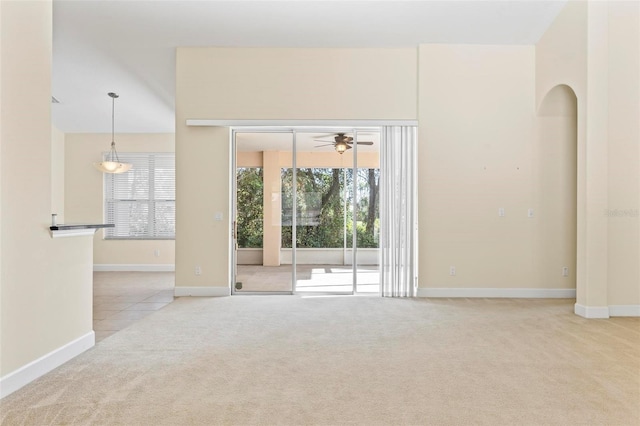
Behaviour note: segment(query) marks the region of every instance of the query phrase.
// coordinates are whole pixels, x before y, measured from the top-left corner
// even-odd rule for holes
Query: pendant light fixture
[[[115,93],[111,92],[107,95],[112,98],[112,138],[110,150],[106,160],[98,163],[94,163],[94,166],[99,170],[105,173],[117,174],[126,172],[132,168],[132,164],[126,163],[120,161],[115,147],[114,132],[115,101],[115,99],[120,96]]]

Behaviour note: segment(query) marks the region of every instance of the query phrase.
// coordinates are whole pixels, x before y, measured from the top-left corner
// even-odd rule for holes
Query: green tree
[[[299,168],[297,172],[297,217],[296,246],[302,248],[340,248],[344,246],[345,228],[345,208],[347,221],[346,234],[348,247],[352,247],[353,213],[353,169],[325,168]],[[238,231],[238,247],[243,248],[263,248],[263,172],[261,168],[238,168],[237,173]],[[362,248],[378,248],[379,218],[379,169],[359,169],[357,173],[357,194],[358,206],[355,220],[357,244]],[[292,247],[292,221],[293,200],[292,169],[282,169],[281,174],[282,198],[282,247],[288,248]]]
[[[297,172],[297,194],[296,239],[297,247],[304,248],[338,248],[343,246],[343,204],[341,200],[341,192],[342,186],[341,169],[317,168],[299,168]],[[282,232],[282,247],[292,247],[292,212],[293,202],[292,169],[282,169],[282,207],[283,211]]]
[[[262,168],[237,168],[237,206],[239,206],[237,214],[237,242],[239,248],[263,248],[263,172]]]
[[[302,168],[297,170],[297,227],[296,238],[297,248],[339,248],[344,246],[344,216],[346,207],[347,223],[347,247],[352,247],[352,232],[353,174],[351,169]],[[378,217],[379,169],[359,169],[357,185],[358,196],[357,223],[356,229],[358,246],[364,248],[378,248],[379,221]],[[292,233],[292,169],[282,169],[283,226],[282,231],[282,247],[291,247]]]

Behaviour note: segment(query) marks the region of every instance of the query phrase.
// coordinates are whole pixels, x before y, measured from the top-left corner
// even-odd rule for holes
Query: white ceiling
[[[121,96],[116,101],[116,132],[174,132],[175,47],[181,46],[320,47],[410,47],[425,43],[535,44],[562,8],[565,1],[522,0],[500,1],[478,0],[466,1],[216,1],[163,1],[53,0],[53,94],[61,103],[52,105],[54,125],[64,132],[111,132],[111,99],[106,94],[112,90]]]

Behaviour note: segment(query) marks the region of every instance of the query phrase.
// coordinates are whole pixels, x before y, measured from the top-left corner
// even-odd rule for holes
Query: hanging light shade
[[[350,148],[345,141],[340,141],[335,144],[335,149],[339,154],[343,154],[346,150]]]
[[[115,99],[119,97],[116,93],[111,92],[107,95],[112,98],[112,139],[109,153],[106,160],[98,163],[94,163],[95,167],[102,172],[107,173],[112,173],[114,174],[126,172],[132,168],[132,164],[123,162],[120,161],[115,147],[114,134],[115,101]]]

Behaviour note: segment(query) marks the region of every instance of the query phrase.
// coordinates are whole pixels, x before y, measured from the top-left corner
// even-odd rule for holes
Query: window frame
[[[104,229],[103,239],[108,240],[175,240],[175,152],[127,152],[118,154],[122,162],[132,162],[134,165],[132,169],[122,174],[105,174],[103,181],[103,212],[105,219],[105,223],[113,223],[116,227]],[[127,203],[133,207],[140,206],[147,208],[145,233],[139,235],[122,235],[118,233],[118,205]],[[136,176],[130,173],[136,173],[136,162],[139,168],[144,162],[148,163],[145,169],[148,171],[146,179],[139,179],[148,187],[146,197],[134,196],[127,198],[117,196],[119,191],[122,196],[123,189],[118,188],[118,179],[122,179],[126,176]],[[166,181],[173,183],[163,190],[173,192],[173,198],[156,198],[156,176],[159,170],[158,163],[160,157],[165,165],[167,157],[172,166],[167,169],[173,171],[173,178]],[[173,216],[169,223],[173,225],[173,231],[169,233],[160,233],[157,228],[158,204],[166,204],[173,207]],[[131,221],[120,226],[130,226]]]

